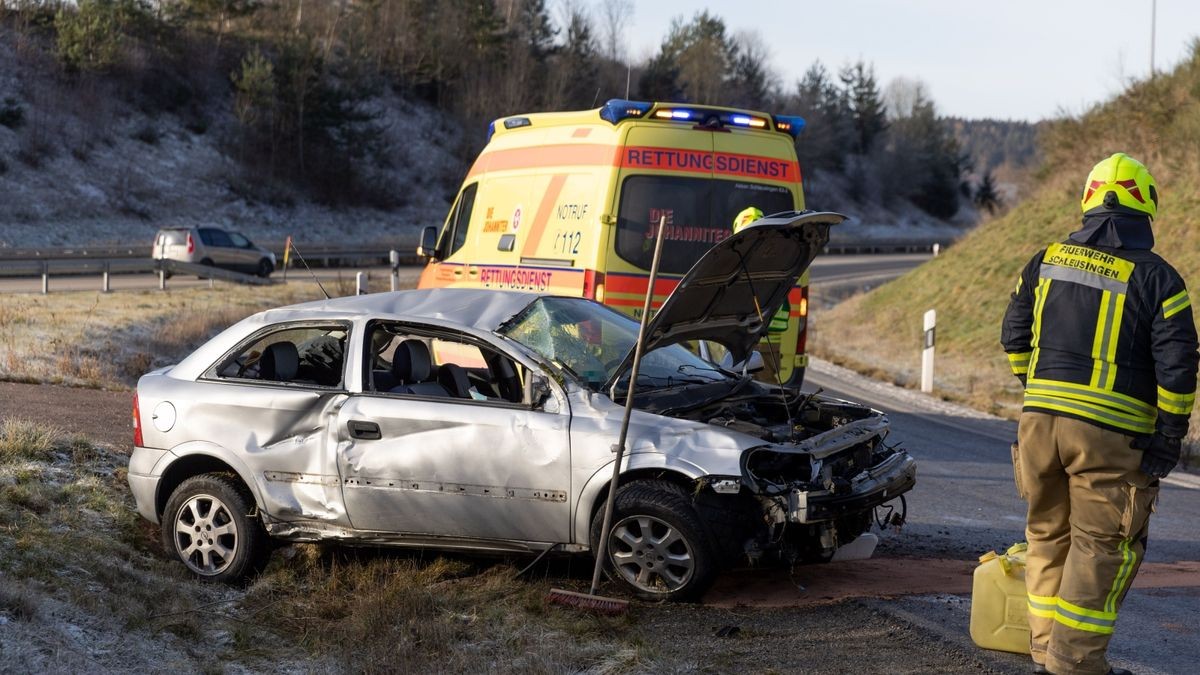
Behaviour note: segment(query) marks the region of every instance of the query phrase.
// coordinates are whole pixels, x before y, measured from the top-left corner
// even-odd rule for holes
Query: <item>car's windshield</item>
[[[597,390],[609,380],[636,342],[639,326],[637,322],[625,315],[592,301],[576,298],[546,297],[537,300],[501,328],[500,333],[528,347],[548,360],[573,374],[591,388]],[[644,354],[639,373],[638,388],[672,387],[685,384],[703,384],[730,379],[730,375],[718,369],[679,345],[670,345]]]

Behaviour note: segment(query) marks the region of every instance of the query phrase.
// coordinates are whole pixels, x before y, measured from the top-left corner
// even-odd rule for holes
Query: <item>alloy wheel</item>
[[[237,525],[227,505],[216,497],[206,494],[198,494],[190,498],[181,505],[175,516],[174,541],[177,553],[188,568],[200,575],[213,576],[221,573],[233,563],[240,541]]]

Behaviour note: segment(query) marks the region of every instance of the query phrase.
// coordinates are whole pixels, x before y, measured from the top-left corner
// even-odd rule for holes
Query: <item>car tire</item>
[[[686,492],[674,484],[663,481],[636,481],[620,488],[615,500],[612,531],[605,554],[605,569],[609,577],[619,582],[639,598],[650,600],[684,601],[698,598],[711,584],[718,570],[717,559],[708,535]],[[590,539],[594,551],[598,551],[605,510],[602,506],[593,519]]]
[[[203,258],[199,263],[200,265],[208,267],[214,267],[214,262],[209,258]],[[203,275],[197,275],[197,279],[205,279],[209,277]]]
[[[274,270],[274,265],[269,260],[264,258],[259,261],[256,271],[256,276],[267,279]]]
[[[248,489],[232,474],[214,474],[195,476],[184,481],[174,490],[163,512],[161,530],[163,544],[168,555],[179,559],[193,574],[207,581],[234,583],[244,580],[259,570],[266,559],[268,537],[255,513],[255,502]]]

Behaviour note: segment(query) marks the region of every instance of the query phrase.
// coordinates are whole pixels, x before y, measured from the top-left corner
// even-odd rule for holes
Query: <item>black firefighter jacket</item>
[[[1157,429],[1169,437],[1185,436],[1197,386],[1197,335],[1183,278],[1166,262],[1152,251],[1081,244],[1071,240],[1049,246],[1033,257],[1023,270],[1004,317],[1001,340],[1014,374],[1026,381],[1024,410],[1075,418],[1126,434],[1150,434]]]

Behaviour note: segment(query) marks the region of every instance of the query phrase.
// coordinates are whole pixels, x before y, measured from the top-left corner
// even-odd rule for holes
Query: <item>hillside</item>
[[[1169,74],[1133,84],[1123,94],[1079,117],[1049,123],[1040,143],[1045,162],[1034,176],[1041,183],[1028,200],[1001,218],[985,223],[940,257],[892,283],[851,300],[814,319],[814,351],[829,358],[877,372],[910,387],[918,379],[923,311],[933,308],[938,311],[936,388],[942,395],[1013,417],[1019,410],[1019,386],[1010,373],[999,340],[1000,321],[1019,270],[1040,247],[1062,239],[1078,226],[1080,189],[1092,165],[1113,152],[1124,151],[1146,163],[1159,183],[1163,206],[1156,226],[1157,250],[1195,286],[1200,283],[1200,231],[1193,225],[1200,220],[1200,164],[1195,151],[1200,145],[1200,41],[1190,58]],[[1194,416],[1192,438],[1200,436]]]
[[[371,160],[335,166],[302,182],[283,170],[297,161],[295,154],[280,151],[277,172],[247,158],[247,138],[239,124],[230,72],[239,64],[237,51],[199,58],[187,48],[145,70],[130,68],[101,73],[70,73],[59,67],[50,35],[24,35],[0,23],[0,195],[0,247],[150,242],[157,227],[170,224],[216,224],[238,229],[253,239],[278,240],[293,234],[301,241],[412,239],[422,226],[441,223],[465,166],[461,146],[464,130],[433,107],[384,87],[355,102],[357,107],[371,111],[374,134]],[[338,180],[353,171],[353,180]],[[483,128],[472,130],[482,139]]]

